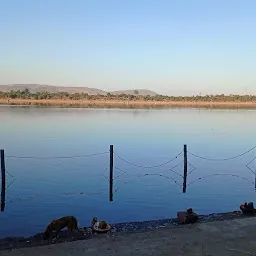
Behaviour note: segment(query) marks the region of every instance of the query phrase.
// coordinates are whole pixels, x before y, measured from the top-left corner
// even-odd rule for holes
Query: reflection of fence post
[[[256,190],[256,171],[255,173],[255,192]]]
[[[4,151],[5,150],[1,149],[1,178],[2,182],[1,193],[1,211],[4,211],[5,205],[5,195],[6,185],[5,164],[5,160]]]
[[[110,145],[110,170],[109,185],[109,201],[113,201],[113,174],[114,160],[114,156],[113,156],[114,154],[113,145]]]
[[[187,185],[187,145],[184,145],[184,169],[183,184],[183,193],[187,192],[186,191]]]

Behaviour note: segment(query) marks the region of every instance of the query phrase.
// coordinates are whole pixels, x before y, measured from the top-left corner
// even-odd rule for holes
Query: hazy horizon
[[[43,84],[59,86],[72,86],[95,88],[107,91],[143,89],[149,89],[160,94],[175,95],[236,94],[256,94],[256,75],[255,71],[256,53],[255,49],[256,41],[256,35],[253,31],[256,25],[256,2],[252,0],[242,1],[232,0],[220,1],[186,0],[182,1],[148,0],[122,2],[115,0],[104,1],[100,0],[73,1],[47,0],[42,2],[30,0],[1,0],[0,19],[1,38],[0,45],[1,62],[0,67],[0,84]]]

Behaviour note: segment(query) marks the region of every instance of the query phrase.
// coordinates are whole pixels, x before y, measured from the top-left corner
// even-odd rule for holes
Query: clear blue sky
[[[234,93],[256,93],[256,0],[165,0],[65,0],[0,0],[0,84],[19,83],[33,83],[72,86],[82,86],[95,87],[107,90],[146,88],[162,93],[175,94]]]

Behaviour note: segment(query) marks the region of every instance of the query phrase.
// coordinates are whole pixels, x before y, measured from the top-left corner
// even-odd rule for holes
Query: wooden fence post
[[[4,151],[5,150],[1,149],[1,182],[2,180],[1,185],[2,183],[1,190],[1,211],[4,211],[5,207],[5,199],[6,183],[6,177],[5,162],[5,158]]]
[[[183,184],[183,193],[186,193],[187,183],[187,145],[184,145],[184,169]]]
[[[109,201],[113,201],[113,176],[114,160],[114,154],[113,145],[110,145],[110,170],[109,185]]]

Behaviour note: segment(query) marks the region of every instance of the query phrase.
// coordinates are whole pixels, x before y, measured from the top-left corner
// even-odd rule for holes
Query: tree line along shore
[[[89,104],[98,105],[112,105],[116,106],[121,105],[133,105],[137,106],[141,105],[170,106],[183,106],[181,105],[190,106],[227,106],[256,107],[256,95],[226,95],[222,94],[199,96],[177,96],[157,95],[153,96],[147,95],[139,95],[135,89],[134,94],[114,94],[108,93],[105,95],[90,95],[86,93],[51,92],[44,91],[36,92],[31,92],[27,89],[23,90],[11,91],[6,92],[0,91],[0,103],[4,104],[8,103],[19,104],[51,104],[55,105],[62,104],[91,105]]]

